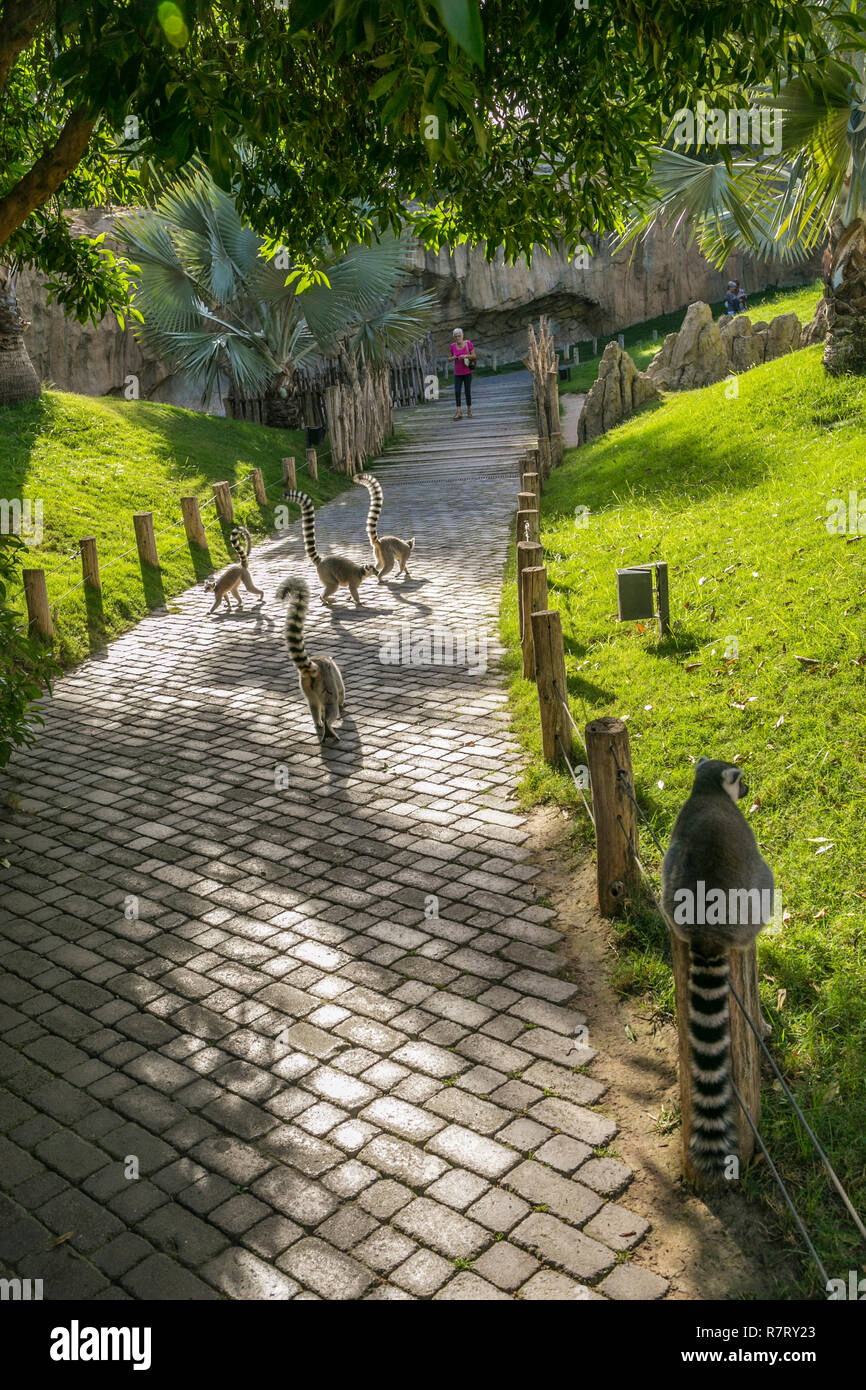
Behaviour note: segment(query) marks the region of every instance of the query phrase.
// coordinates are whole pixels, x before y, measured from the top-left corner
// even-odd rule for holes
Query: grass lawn
[[[319,482],[313,484],[302,466],[306,451],[301,431],[284,431],[203,415],[166,405],[45,391],[39,400],[0,410],[0,476],[5,499],[43,499],[42,544],[28,548],[27,566],[46,569],[49,603],[60,603],[55,618],[56,653],[63,664],[69,665],[136,623],[152,605],[165,601],[236,558],[227,545],[228,531],[216,518],[210,483],[222,480],[242,484],[233,492],[236,518],[258,538],[274,529],[274,507],[281,502],[281,457],[296,455],[299,485],[317,501],[328,500],[351,481],[326,469],[328,455],[320,452]],[[83,536],[95,536],[102,578],[102,610],[85,600],[79,557],[70,553]],[[132,518],[137,511],[152,511],[160,564],[158,576],[144,576],[138,560]],[[182,495],[198,495],[208,536],[208,552],[192,554],[186,542],[179,500]],[[255,465],[262,469],[269,505],[262,509],[255,501],[251,482],[241,482]]]
[[[823,283],[819,280],[808,286],[785,289],[769,289],[749,296],[747,313],[753,323],[762,319],[769,320],[779,315],[796,312],[804,324],[813,318],[816,305],[823,293]],[[625,345],[639,370],[645,371],[655,353],[660,349],[667,334],[679,331],[685,316],[685,308],[627,328],[624,332]],[[560,392],[586,392],[596,379],[601,356],[609,341],[617,341],[617,334],[612,334],[598,339],[599,353],[594,358],[591,353],[591,340],[580,344],[580,365],[572,367],[572,380],[560,383]],[[723,312],[723,301],[711,305],[715,319]],[[654,328],[658,333],[658,341],[653,341],[652,334]]]
[[[751,790],[745,808],[782,893],[787,922],[758,938],[762,1002],[774,1030],[769,1045],[860,1212],[866,1209],[866,661],[866,545],[827,531],[828,503],[859,489],[866,514],[866,380],[826,378],[816,346],[739,376],[739,398],[727,399],[724,384],[666,397],[662,403],[578,451],[571,451],[544,491],[541,522],[552,606],[562,614],[571,709],[579,725],[606,713],[628,719],[638,798],[664,845],[688,791],[698,755],[741,761]],[[833,1279],[864,1265],[863,1245],[778,1089],[765,1078],[762,1134]],[[613,928],[617,958],[615,985],[643,998],[662,1016],[672,1016],[673,989],[666,929],[651,908],[637,903]],[[520,677],[513,563],[505,584],[502,619],[515,724],[531,757],[521,791],[525,800],[581,805],[569,778],[542,763],[536,687]],[[654,624],[617,623],[615,568],[655,559],[669,562],[673,637],[658,641]],[[812,1263],[792,1259],[779,1296],[822,1296]],[[746,1176],[745,1187],[789,1220],[764,1162]],[[641,841],[643,863],[657,873],[660,857],[645,832]],[[578,816],[577,840],[588,841],[589,822]],[[576,524],[576,507],[589,507],[588,525]],[[739,658],[726,659],[734,637]]]

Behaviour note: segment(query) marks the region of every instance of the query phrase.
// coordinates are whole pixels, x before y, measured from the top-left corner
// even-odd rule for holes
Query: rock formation
[[[718,382],[733,372],[740,373],[799,349],[801,345],[801,324],[795,313],[778,316],[769,323],[762,321],[753,324],[748,315],[722,316],[714,323],[709,305],[700,302],[690,305],[679,333],[670,334],[647,368],[647,375],[662,391],[693,389]]]
[[[587,394],[577,427],[577,443],[581,444],[608,431],[646,404],[660,398],[660,392],[646,374],[638,371],[630,355],[612,341],[605,349],[600,363],[598,376]]]

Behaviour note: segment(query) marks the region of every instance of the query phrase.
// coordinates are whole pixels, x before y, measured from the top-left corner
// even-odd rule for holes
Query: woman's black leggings
[[[471,374],[465,375],[455,375],[454,382],[456,403],[459,409],[461,405],[461,391],[464,386],[465,388],[466,401],[467,407],[471,409]]]

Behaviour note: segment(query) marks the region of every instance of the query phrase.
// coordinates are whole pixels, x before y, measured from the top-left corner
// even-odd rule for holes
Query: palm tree
[[[22,320],[18,307],[15,289],[15,277],[11,266],[0,264],[0,406],[16,404],[22,401],[38,398],[41,393],[41,384],[25,346],[23,332],[28,325]]]
[[[135,306],[143,320],[136,334],[149,349],[169,360],[200,387],[205,406],[227,378],[235,396],[260,395],[284,400],[294,393],[296,367],[311,356],[340,356],[368,369],[383,369],[389,353],[405,353],[431,326],[435,295],[429,291],[394,304],[408,258],[404,240],[388,235],[335,257],[324,247],[315,247],[308,264],[291,266],[282,247],[270,260],[263,253],[263,240],[243,223],[233,199],[219,188],[204,167],[196,166],[162,192],[153,209],[135,212],[118,223],[117,234],[137,262]]]
[[[657,222],[689,231],[711,263],[721,268],[733,247],[792,264],[806,260],[824,243],[824,295],[805,341],[825,340],[823,363],[828,373],[866,372],[866,84],[862,52],[812,69],[804,68],[775,95],[763,91],[747,94],[746,104],[758,111],[777,113],[782,124],[778,150],[741,147],[725,158],[698,148],[691,155],[669,147],[656,148],[649,197],[634,211],[620,238],[620,245],[646,233]]]

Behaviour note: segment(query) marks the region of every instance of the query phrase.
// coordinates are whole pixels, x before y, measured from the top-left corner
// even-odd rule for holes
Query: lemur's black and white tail
[[[692,944],[689,975],[689,1028],[691,1048],[691,1133],[689,1156],[695,1171],[705,1176],[722,1177],[726,1158],[736,1151],[733,1117],[730,1066],[729,989],[729,960],[727,954],[706,953]]]
[[[366,474],[356,475],[355,482],[367,488],[370,494],[370,502],[366,524],[366,532],[372,544],[378,541],[378,522],[383,508],[384,498],[383,490],[378,480],[372,475]]]
[[[290,657],[298,670],[310,670],[312,663],[304,645],[304,630],[306,614],[309,603],[309,587],[304,579],[291,576],[281,582],[277,590],[277,597],[280,601],[289,599],[285,622],[284,638]]]
[[[244,526],[235,525],[230,534],[230,544],[238,557],[239,562],[243,568],[248,568],[248,559],[251,548],[251,534]]]
[[[315,522],[315,509],[311,498],[305,493],[295,490],[290,490],[285,492],[284,496],[286,500],[294,502],[301,507],[302,532],[305,549],[308,558],[317,568],[322,562],[322,558],[318,553],[316,547]]]

